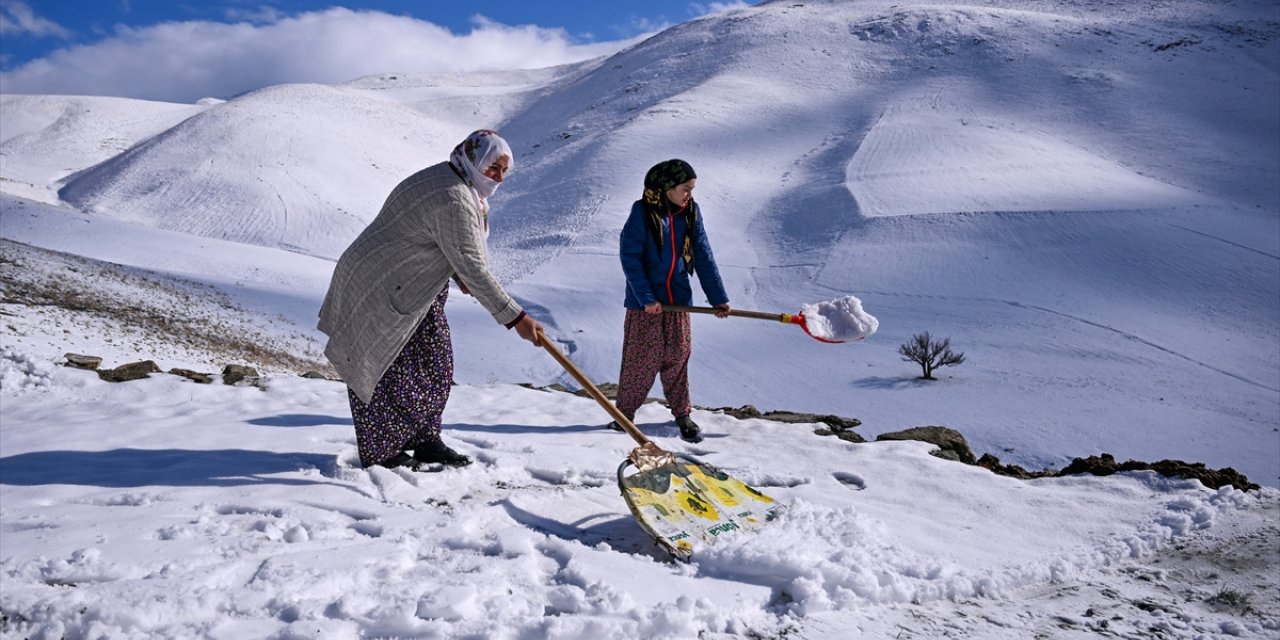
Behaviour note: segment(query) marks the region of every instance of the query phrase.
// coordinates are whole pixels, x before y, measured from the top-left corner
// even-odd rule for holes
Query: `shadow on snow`
[[[353,426],[353,420],[349,417],[345,418],[327,415],[305,414],[286,414],[282,415],[247,420],[249,424],[260,426],[287,427],[305,427],[331,425]]]
[[[298,485],[331,484],[327,482],[300,478],[263,477],[314,468],[332,476],[336,464],[334,456],[314,453],[285,453],[236,449],[204,450],[162,449],[115,449],[107,451],[38,451],[0,458],[0,485],[30,486],[52,484],[85,485],[107,487],[172,486],[232,486],[262,484]]]
[[[604,512],[583,517],[573,522],[565,522],[530,512],[515,505],[509,500],[503,500],[499,504],[514,521],[530,529],[566,540],[578,541],[588,546],[594,546],[602,542],[608,543],[611,548],[622,552],[649,556],[659,561],[668,561],[672,558],[643,530],[633,517],[627,516],[621,517],[615,512]]]

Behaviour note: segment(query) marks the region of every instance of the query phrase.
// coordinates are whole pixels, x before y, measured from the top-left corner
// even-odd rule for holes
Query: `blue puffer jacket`
[[[694,269],[704,294],[711,305],[723,304],[729,301],[704,228],[700,211],[696,202],[692,203],[695,222],[692,229],[688,229],[687,217],[683,211],[669,212],[661,219],[661,243],[647,227],[642,201],[636,201],[620,235],[620,257],[627,284],[625,300],[625,308],[639,310],[653,302],[686,306],[692,305],[692,286],[682,253],[683,243],[686,233],[690,233]]]

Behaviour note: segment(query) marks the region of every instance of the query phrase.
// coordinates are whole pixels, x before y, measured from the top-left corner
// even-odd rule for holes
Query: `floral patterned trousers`
[[[691,404],[688,377],[688,364],[691,353],[691,321],[688,313],[673,313],[649,314],[641,310],[628,309],[625,316],[623,351],[616,406],[631,420],[646,399],[656,376],[660,377],[665,398],[673,415],[677,417],[689,415]]]

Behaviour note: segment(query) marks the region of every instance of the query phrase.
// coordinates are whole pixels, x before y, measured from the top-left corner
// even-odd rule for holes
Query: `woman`
[[[689,313],[663,312],[663,304],[687,306],[692,303],[691,275],[696,274],[706,299],[717,309],[716,317],[728,317],[730,306],[693,193],[697,175],[686,161],[673,159],[655,165],[645,174],[643,198],[635,202],[620,235],[620,257],[626,281],[623,353],[616,406],[630,420],[646,398],[656,376],[660,376],[664,394],[683,439],[694,443],[702,440],[699,426],[689,417],[691,406],[688,382],[688,363],[692,349]],[[621,429],[615,422],[610,427]]]
[[[441,417],[451,389],[453,358],[449,327],[444,311],[451,277],[458,282],[460,290],[474,296],[497,321],[537,346],[539,326],[503,289],[491,273],[486,258],[488,200],[512,168],[513,155],[508,145],[495,131],[476,130],[454,149],[449,160],[426,168],[405,179],[391,192],[378,215],[339,258],[320,315],[319,329],[330,337],[324,352],[348,386],[361,465],[417,468],[421,462],[458,466],[470,465],[471,459],[442,443]]]

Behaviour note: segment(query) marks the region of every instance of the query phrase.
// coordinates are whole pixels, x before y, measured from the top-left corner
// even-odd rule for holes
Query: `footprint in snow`
[[[360,521],[348,525],[351,530],[358,534],[372,538],[378,538],[382,536],[384,532],[384,528],[379,524],[370,522]]]
[[[855,474],[840,472],[836,472],[832,475],[837,481],[856,490],[866,490],[866,483],[861,477]]]

